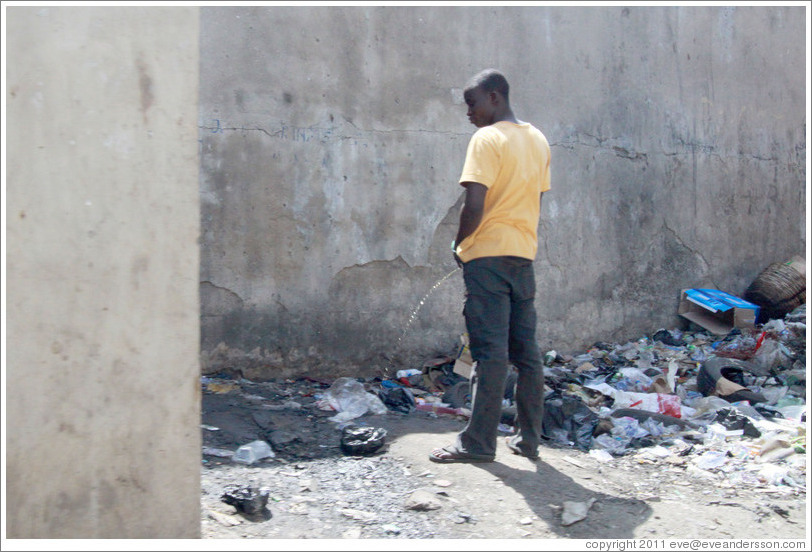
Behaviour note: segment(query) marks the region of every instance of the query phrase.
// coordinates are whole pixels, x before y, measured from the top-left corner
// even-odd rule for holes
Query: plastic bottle
[[[422,371],[415,369],[406,369],[402,370],[397,370],[396,376],[398,379],[403,378],[408,378],[411,376],[422,375]]]

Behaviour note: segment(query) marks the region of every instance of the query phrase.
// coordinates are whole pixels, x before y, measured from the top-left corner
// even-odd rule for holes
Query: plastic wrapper
[[[621,380],[613,383],[613,385],[616,389],[620,390],[636,392],[644,392],[648,391],[654,381],[638,368],[624,367],[619,370],[623,377]]]
[[[594,438],[593,443],[597,450],[604,450],[614,456],[621,456],[625,453],[631,440],[618,437],[616,437],[608,433],[604,433]]]
[[[345,427],[342,431],[340,443],[340,448],[344,454],[354,456],[366,456],[374,454],[384,445],[387,434],[386,430],[382,428],[366,427]]]
[[[545,437],[564,444],[573,444],[585,452],[591,448],[594,430],[599,420],[597,415],[579,398],[566,395],[550,395],[545,399],[544,412],[542,424],[542,433]]]
[[[265,458],[275,457],[275,454],[267,442],[259,440],[256,440],[239,447],[234,453],[232,457],[233,461],[246,464],[252,464]]]
[[[328,419],[335,422],[345,422],[359,417],[369,412],[374,415],[385,414],[388,410],[385,404],[377,397],[366,391],[363,384],[354,379],[345,377],[337,379],[324,395],[325,399],[328,403],[338,414]]]
[[[726,452],[711,450],[703,453],[694,460],[694,464],[699,468],[706,470],[710,470],[719,468],[726,464],[728,459]]]
[[[388,409],[407,414],[415,410],[416,406],[415,398],[410,390],[402,387],[388,388],[383,387],[378,393],[378,396]]]
[[[269,489],[259,489],[253,486],[228,485],[224,490],[224,492],[221,496],[221,501],[227,504],[234,506],[238,512],[252,516],[259,515],[263,513],[267,514],[266,507],[270,494]]]
[[[767,370],[773,370],[782,367],[790,367],[793,360],[788,350],[777,340],[767,338],[763,342],[761,346],[754,354],[752,360],[758,364],[763,368]]]

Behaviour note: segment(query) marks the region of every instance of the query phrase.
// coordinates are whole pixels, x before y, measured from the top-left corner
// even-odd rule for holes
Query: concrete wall
[[[5,429],[6,481],[4,506],[8,538],[199,538],[200,442],[198,252],[199,218],[196,110],[197,102],[199,9],[4,7],[6,34],[6,218],[7,263]]]
[[[466,119],[460,88],[477,70],[495,65],[508,75],[515,113],[543,129],[552,145],[552,191],[545,196],[537,270],[540,345],[573,352],[598,340],[625,340],[681,323],[675,312],[681,288],[709,286],[740,294],[767,265],[805,251],[806,92],[805,88],[806,14],[802,7],[204,7],[201,11],[201,74],[200,107],[202,235],[201,265],[202,359],[205,372],[236,367],[252,378],[313,374],[368,374],[415,366],[435,354],[452,352],[463,327],[461,272],[434,286],[455,268],[448,248],[455,234],[463,191],[456,183],[472,128]]]

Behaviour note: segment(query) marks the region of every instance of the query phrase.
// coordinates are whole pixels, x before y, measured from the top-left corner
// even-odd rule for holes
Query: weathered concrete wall
[[[4,505],[8,538],[199,538],[200,437],[198,253],[199,218],[196,108],[197,104],[199,12],[197,8],[108,8],[4,7],[7,46],[6,213],[7,266],[5,427],[6,483]]]
[[[551,141],[553,189],[545,198],[538,269],[541,346],[572,351],[600,339],[623,340],[679,323],[676,310],[680,288],[708,285],[739,294],[769,264],[805,250],[805,12],[803,7],[685,7],[337,7],[202,8],[200,109],[202,230],[201,275],[203,369],[241,368],[250,377],[275,377],[306,373],[361,374],[416,365],[434,354],[452,352],[461,331],[463,287],[459,271],[435,289],[415,315],[414,310],[433,284],[455,268],[448,248],[455,233],[463,191],[456,183],[470,134],[460,89],[474,72],[493,65],[508,75],[516,115],[537,124]]]

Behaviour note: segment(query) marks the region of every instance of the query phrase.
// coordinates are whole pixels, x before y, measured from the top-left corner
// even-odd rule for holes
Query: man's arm
[[[481,222],[484,210],[485,198],[488,188],[482,184],[474,182],[465,182],[461,184],[466,187],[466,198],[460,216],[458,232],[455,241],[456,245],[460,244],[464,239],[473,234]],[[458,265],[462,264],[455,251],[454,255]]]

